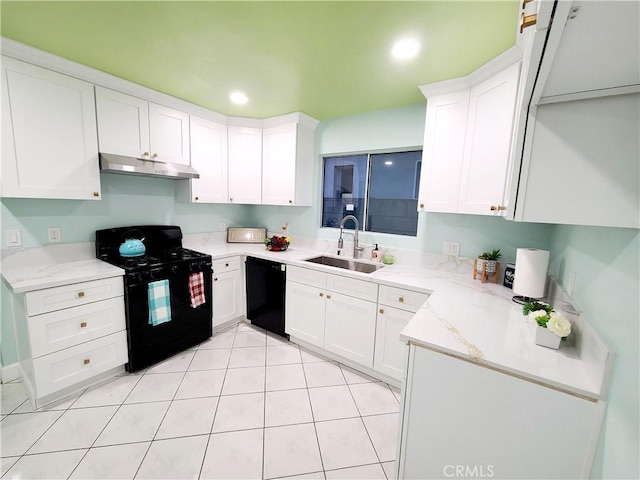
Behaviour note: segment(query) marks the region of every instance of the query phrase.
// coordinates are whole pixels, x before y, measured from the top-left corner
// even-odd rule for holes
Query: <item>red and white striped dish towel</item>
[[[190,298],[191,308],[195,308],[206,303],[206,300],[204,292],[204,281],[203,272],[194,273],[189,275],[189,284]]]

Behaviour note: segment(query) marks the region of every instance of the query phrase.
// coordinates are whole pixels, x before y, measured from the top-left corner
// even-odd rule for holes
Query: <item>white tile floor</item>
[[[1,399],[0,446],[2,478],[140,479],[185,478],[218,479],[240,478],[248,479],[293,477],[315,479],[393,479],[400,394],[386,384],[339,364],[307,351],[243,322],[215,336],[201,345],[136,374],[126,374],[34,412],[19,381],[0,386]]]

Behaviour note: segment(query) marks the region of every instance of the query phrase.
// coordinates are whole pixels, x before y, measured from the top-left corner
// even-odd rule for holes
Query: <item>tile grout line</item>
[[[213,430],[218,411],[220,405],[220,401],[222,396],[222,391],[225,382],[228,369],[228,365],[231,358],[231,353],[227,362],[227,367],[224,374],[217,401],[206,444],[205,449],[200,468],[198,475],[198,479],[201,478],[208,450],[212,435],[214,435]],[[235,337],[237,333],[238,323],[234,327],[234,338],[232,344],[231,350],[233,350],[233,345],[235,342]],[[225,331],[231,331],[231,327],[229,329]]]
[[[318,435],[315,417],[309,391],[309,387],[307,379],[307,375],[306,371],[304,367],[304,363],[302,360],[302,353],[301,355],[301,364],[305,381],[307,395],[311,412],[314,431],[316,437],[316,441],[320,458],[323,476],[326,478],[325,468],[324,461]]]

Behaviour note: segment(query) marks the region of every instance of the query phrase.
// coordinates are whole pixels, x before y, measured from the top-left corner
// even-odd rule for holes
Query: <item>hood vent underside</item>
[[[100,166],[101,172],[134,175],[161,177],[165,178],[182,179],[199,178],[199,174],[191,166],[187,165],[172,163],[168,163],[113,154],[105,153],[99,153]]]

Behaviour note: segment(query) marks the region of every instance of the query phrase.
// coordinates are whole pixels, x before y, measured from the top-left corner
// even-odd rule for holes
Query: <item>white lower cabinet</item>
[[[376,321],[376,304],[373,302],[328,291],[326,297],[325,331],[324,348],[329,351],[368,367],[373,367]]]
[[[287,280],[286,285],[285,325],[286,331],[291,337],[296,338],[317,346],[324,347],[325,319],[326,304],[324,296],[326,294],[324,289],[303,284]],[[288,272],[295,268],[290,266]]]
[[[429,297],[428,293],[414,291],[382,285],[379,287],[378,302],[378,310],[376,326],[374,369],[399,380],[403,378],[405,368],[407,363],[408,345],[400,340],[400,333],[409,322],[420,307]]]
[[[294,340],[298,339],[323,348],[331,352],[370,368],[373,366],[373,355],[375,340],[376,302],[378,284],[289,265],[287,272],[286,308],[286,331]]]
[[[398,478],[412,479],[471,478],[516,479],[533,478],[560,479],[589,478],[604,408],[603,402],[580,397],[455,357],[417,346],[411,345],[401,421],[402,428],[398,467]]]
[[[14,295],[12,299],[18,358],[22,377],[31,395],[34,406],[39,407],[75,390],[85,387],[119,370],[128,360],[122,276],[58,286]]]
[[[242,274],[240,256],[214,260],[213,265],[213,325],[214,329],[243,315],[243,288],[244,286]]]

